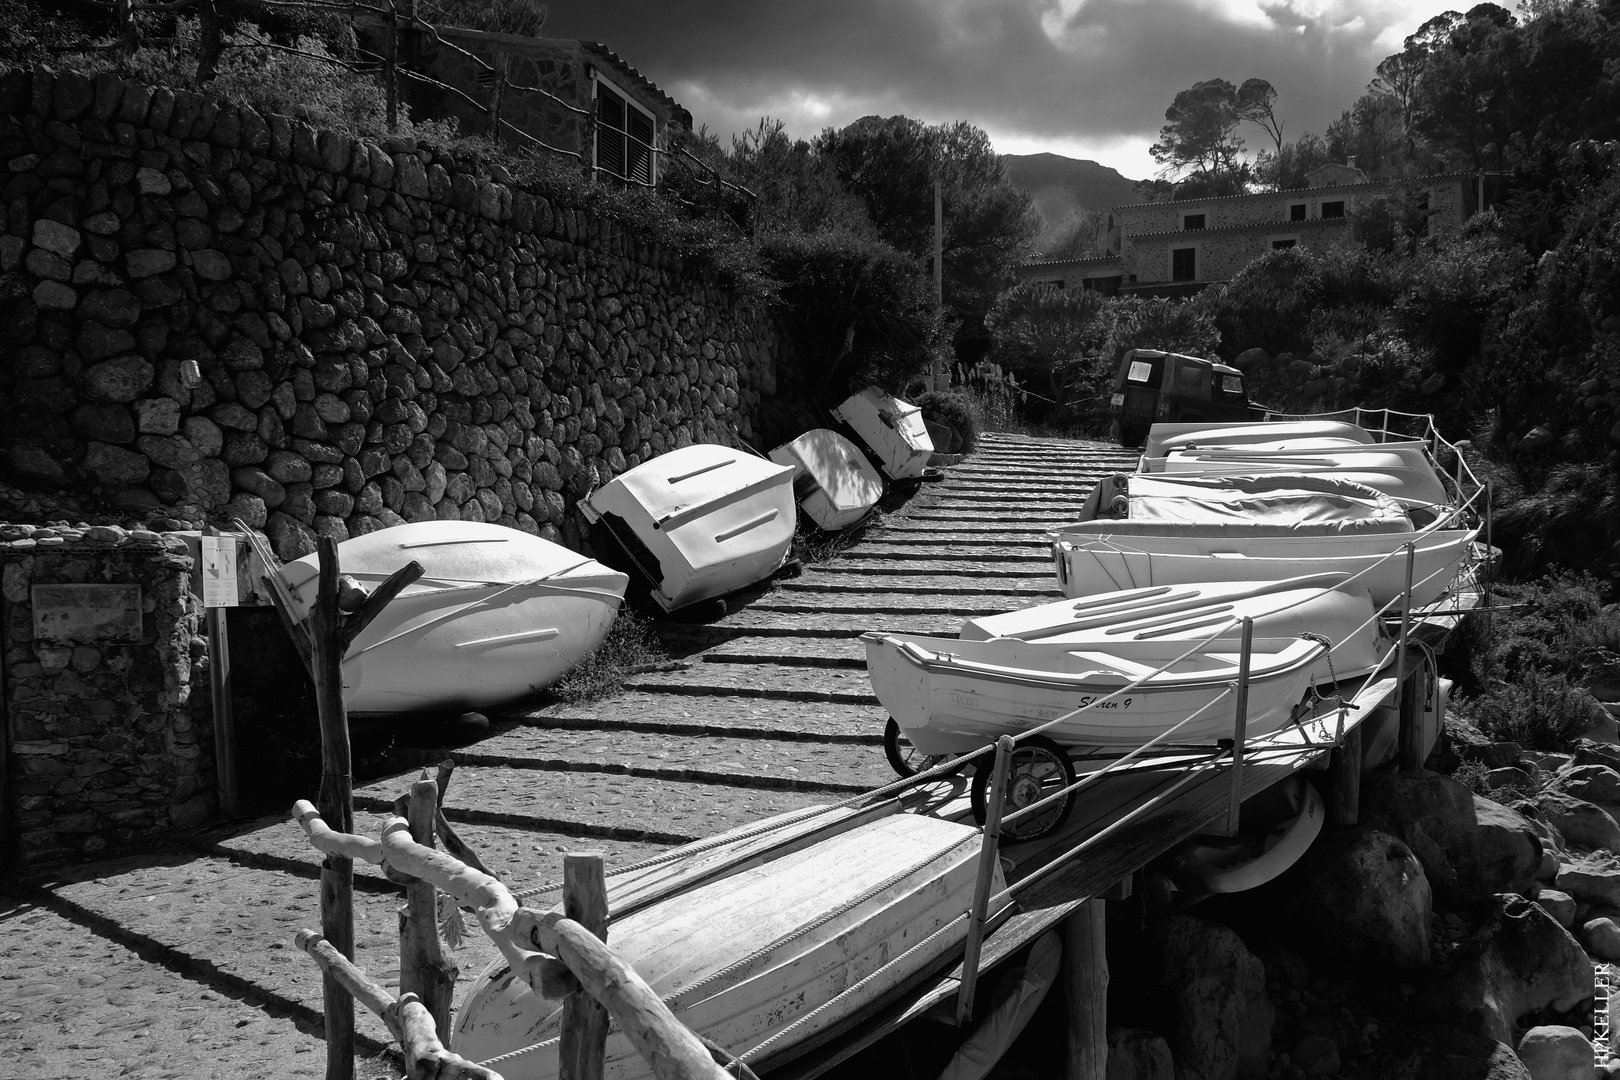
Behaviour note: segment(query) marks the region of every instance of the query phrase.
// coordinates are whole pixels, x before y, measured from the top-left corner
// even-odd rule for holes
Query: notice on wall
[[[238,606],[239,598],[237,575],[237,538],[230,535],[205,535],[200,536],[200,569],[202,600],[205,608],[228,607]]]
[[[136,584],[40,584],[30,588],[35,640],[58,645],[79,644],[139,643],[142,639],[142,588]]]

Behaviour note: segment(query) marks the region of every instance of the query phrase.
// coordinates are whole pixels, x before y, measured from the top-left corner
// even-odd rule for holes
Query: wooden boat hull
[[[1201,640],[1245,617],[1253,619],[1255,637],[1285,638],[1317,633],[1332,644],[1313,667],[1310,681],[1314,686],[1366,674],[1381,668],[1389,657],[1393,641],[1378,616],[1368,588],[1338,573],[1271,581],[1199,582],[1116,591],[1053,602],[1006,613],[967,620],[960,631],[961,639],[976,640],[1003,637],[1106,650],[1116,642]]]
[[[1304,574],[1337,573],[1353,575],[1369,589],[1374,603],[1380,607],[1404,595],[1407,562],[1400,549],[1409,541],[1414,542],[1413,606],[1429,604],[1445,593],[1472,557],[1478,529],[1442,530],[1363,534],[1341,537],[1317,536],[1244,538],[1167,533],[1158,535],[1085,535],[1053,531],[1053,555],[1058,582],[1066,596],[1077,597],[1122,589],[1201,582],[1275,580]]]
[[[870,983],[827,1009],[795,1036],[806,1039],[865,1009],[962,944],[977,875],[980,835],[975,828],[920,815],[893,814],[832,836],[773,861],[703,885],[612,921],[607,939],[688,1026],[737,1054],[753,1047],[876,972]],[[541,999],[499,962],[481,976],[458,1014],[454,1044],[458,1053],[481,1062],[505,1054],[495,1067],[509,1080],[548,1080],[556,1075],[560,1003]],[[617,1030],[608,1037],[605,1076],[621,1080],[650,1076],[652,1071]],[[991,893],[1006,887],[997,866]]]
[[[832,415],[847,425],[875,455],[884,472],[893,480],[914,479],[922,475],[934,450],[919,408],[873,386],[853,395],[831,411]]]
[[[1015,734],[1066,716],[1045,734],[1062,745],[1095,748],[1133,748],[1173,730],[1175,743],[1202,743],[1233,736],[1235,703],[1231,688],[1236,679],[1241,651],[1237,637],[1219,640],[1181,660],[1170,673],[1151,676],[1142,686],[1110,701],[1109,696],[1188,651],[1185,640],[1116,642],[1090,649],[1004,638],[979,641],[873,633],[863,635],[873,692],[918,751],[928,755],[961,753],[981,747],[1002,734]],[[1312,671],[1327,647],[1303,639],[1255,638],[1253,645],[1246,731],[1251,735],[1266,734],[1285,723],[1310,686]]]
[[[726,446],[695,444],[659,456],[613,479],[580,504],[581,512],[593,523],[601,522],[652,587],[652,598],[667,612],[735,591],[771,576],[785,561],[795,526],[792,468]]]
[[[863,520],[883,495],[883,480],[866,456],[843,436],[829,429],[815,429],[771,451],[770,458],[779,464],[792,467],[794,492],[802,509],[820,529],[837,532]]]
[[[617,615],[627,581],[626,576],[566,548],[515,529],[484,523],[437,521],[396,526],[339,543],[340,568],[370,590],[411,560],[423,564],[425,575],[398,595],[352,644],[343,664],[345,705],[353,713],[385,713],[480,708],[517,698],[553,683],[600,643]],[[291,562],[281,571],[299,617],[306,616],[316,596],[318,567],[315,555]]]

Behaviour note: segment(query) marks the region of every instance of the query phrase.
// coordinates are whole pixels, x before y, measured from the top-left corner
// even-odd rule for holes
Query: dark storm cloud
[[[988,130],[1000,148],[1033,149],[1136,144],[1137,174],[1143,172],[1140,148],[1153,139],[1176,92],[1201,79],[1264,77],[1275,86],[1288,137],[1322,129],[1362,92],[1378,61],[1440,4],[1398,4],[1385,0],[1137,0],[825,0],[817,4],[768,0],[551,0],[546,35],[602,41],[688,106],[697,122],[723,135],[750,127],[763,115],[781,118],[801,137],[870,113],[902,113],[930,122],[966,119]],[[1265,145],[1263,134],[1246,132],[1252,150]]]

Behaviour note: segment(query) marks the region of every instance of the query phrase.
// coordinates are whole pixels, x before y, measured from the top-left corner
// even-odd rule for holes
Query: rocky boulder
[[[1543,888],[1537,893],[1536,902],[1560,925],[1567,929],[1573,926],[1576,912],[1576,901],[1571,895],[1555,889]]]
[[[1598,917],[1587,920],[1582,927],[1582,937],[1590,954],[1596,959],[1611,962],[1620,961],[1620,923],[1609,917]]]
[[[1150,1031],[1132,1028],[1115,1028],[1107,1032],[1107,1059],[1105,1080],[1174,1080],[1173,1060],[1168,1043],[1160,1036]]]
[[[1593,995],[1593,966],[1575,939],[1537,904],[1514,894],[1504,894],[1476,904],[1469,914],[1481,928],[1460,945],[1450,973],[1431,986],[1426,998],[1429,1015],[1450,1025],[1501,1042],[1512,1038],[1518,1017],[1548,1008],[1565,1013]]]
[[[1563,864],[1556,878],[1557,889],[1586,904],[1599,907],[1620,908],[1620,860],[1605,852],[1585,855]]]
[[[1399,1029],[1388,1039],[1372,1073],[1381,1080],[1534,1080],[1532,1075],[1509,1046],[1498,1041],[1446,1027],[1425,1025]]]
[[[1242,1076],[1263,1076],[1267,1068],[1274,1011],[1266,992],[1263,966],[1230,928],[1188,915],[1175,915],[1168,918],[1155,936],[1162,960],[1160,974],[1165,1035],[1175,1058],[1177,1080],[1212,1080]]]
[[[1553,785],[1557,790],[1579,799],[1598,804],[1620,804],[1620,771],[1605,764],[1592,763],[1588,764],[1571,764],[1556,775]]]
[[[1553,825],[1567,842],[1573,846],[1590,850],[1620,850],[1620,824],[1607,811],[1593,803],[1558,791],[1547,790],[1538,793],[1533,800],[1547,822]]]
[[[1362,809],[1369,822],[1403,839],[1420,861],[1437,900],[1450,907],[1502,892],[1528,893],[1542,864],[1542,842],[1529,822],[1501,804],[1477,795],[1451,778],[1425,770],[1374,774],[1362,788]]]
[[[1517,1047],[1517,1054],[1533,1080],[1591,1080],[1594,1073],[1594,1050],[1591,1042],[1579,1029],[1566,1026],[1551,1025],[1532,1028],[1524,1034]]]
[[[1411,970],[1429,964],[1432,892],[1423,867],[1410,848],[1397,837],[1368,828],[1323,833],[1303,857],[1267,891],[1276,924],[1305,949],[1357,964]]]

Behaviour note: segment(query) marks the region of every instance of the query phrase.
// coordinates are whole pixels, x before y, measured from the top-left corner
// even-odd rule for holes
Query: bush
[[[779,282],[783,324],[796,350],[796,371],[787,374],[799,385],[778,393],[800,392],[809,400],[836,402],[870,383],[895,390],[927,369],[938,328],[929,289],[914,260],[880,240],[841,229],[830,229],[814,233],[791,231],[761,235],[758,249]]]
[[[1546,572],[1555,565],[1610,572],[1620,554],[1620,478],[1605,464],[1588,463],[1556,465],[1539,490],[1494,513],[1492,540],[1504,550],[1504,569],[1519,576]]]
[[[941,422],[952,428],[961,439],[961,444],[947,452],[970,453],[977,449],[979,432],[978,420],[967,397],[959,392],[930,391],[920,396],[916,403],[922,411],[925,420],[932,422]],[[940,451],[946,448],[935,447]]]
[[[1325,301],[1320,261],[1308,251],[1299,247],[1271,252],[1249,263],[1226,286],[1208,290],[1212,318],[1225,356],[1229,359],[1248,348],[1260,348],[1273,355],[1283,352],[1309,353],[1312,344],[1307,327]]]
[[[1564,675],[1532,672],[1520,683],[1501,683],[1479,697],[1460,702],[1457,707],[1460,714],[1494,740],[1515,742],[1528,749],[1563,751],[1591,727],[1605,718],[1606,711],[1589,692],[1572,684]]]
[[[560,701],[571,704],[583,704],[613,696],[620,691],[624,680],[639,669],[665,661],[668,656],[652,629],[652,622],[622,607],[600,646],[547,691]]]

